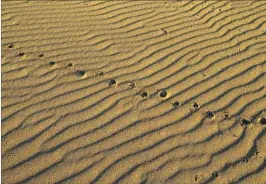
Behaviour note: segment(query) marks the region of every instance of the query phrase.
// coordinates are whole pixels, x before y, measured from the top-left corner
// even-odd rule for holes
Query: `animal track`
[[[264,118],[259,118],[259,123],[262,125],[266,125],[266,118],[262,117]]]
[[[105,74],[105,73],[101,71],[102,72],[98,72],[97,75],[102,76],[106,75]]]
[[[242,119],[241,121],[241,125],[244,126],[245,125],[249,125],[251,122],[250,121],[246,119]]]
[[[131,82],[130,81],[128,85],[132,88],[135,88],[136,87],[136,83],[132,81]]]
[[[217,173],[216,171],[212,173],[212,176],[215,178],[219,177],[218,171]]]
[[[224,114],[224,119],[228,119],[232,116],[227,112],[225,111]]]
[[[86,72],[82,70],[77,70],[76,73],[78,76],[83,77],[85,76]]]
[[[14,44],[11,44],[7,47],[11,49],[14,48]]]
[[[176,101],[172,103],[172,104],[174,108],[178,108],[180,106],[180,102]]]
[[[50,61],[49,63],[49,67],[50,65],[51,67],[56,65],[57,64],[53,61]]]
[[[141,91],[143,92],[140,92],[140,96],[145,99],[148,98],[149,94],[145,91]]]
[[[246,158],[243,158],[243,162],[248,162],[249,161],[248,158],[244,157]]]
[[[195,181],[198,181],[198,176],[197,174],[194,178]]]
[[[167,92],[165,90],[161,90],[160,92],[159,90],[159,95],[162,99],[163,98],[167,97]]]
[[[17,55],[21,57],[26,55],[25,54],[24,52],[23,52],[21,52]]]
[[[192,105],[193,109],[194,112],[198,110],[200,107],[201,106],[197,103],[195,101]]]
[[[210,119],[214,119],[215,117],[214,113],[211,111],[207,111],[206,113],[206,117]]]
[[[110,79],[108,82],[109,86],[115,86],[117,83],[115,79]]]

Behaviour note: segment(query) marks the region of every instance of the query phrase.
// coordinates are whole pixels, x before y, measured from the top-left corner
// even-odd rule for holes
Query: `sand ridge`
[[[2,167],[2,183],[9,183],[123,183],[127,184],[142,183],[171,183],[175,184],[192,183],[251,183],[262,184],[266,183],[266,137],[265,133],[266,101],[265,81],[266,63],[266,5],[265,1],[231,2],[227,1],[40,1],[2,1]]]

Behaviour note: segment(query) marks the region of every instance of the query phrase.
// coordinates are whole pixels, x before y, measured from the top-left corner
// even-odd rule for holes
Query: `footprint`
[[[85,76],[86,72],[82,70],[77,70],[76,73],[78,76],[83,77]]]
[[[21,52],[17,55],[21,57],[25,56],[25,53],[24,52]]]
[[[148,98],[149,94],[147,92],[143,91],[141,93],[140,91],[140,96],[144,99]]]
[[[217,173],[216,171],[212,173],[212,176],[215,178],[219,177],[218,171]]]
[[[172,104],[174,108],[178,108],[180,106],[180,102],[176,101],[172,103]]]
[[[136,87],[136,83],[132,81],[128,83],[129,87],[134,88]]]
[[[197,103],[195,101],[192,105],[193,109],[193,111],[195,111],[199,109],[200,107],[201,106]]]
[[[50,65],[51,67],[56,65],[57,64],[53,61],[50,61],[49,63],[49,67]]]
[[[218,136],[223,136],[223,132],[220,130],[218,130],[216,134]]]
[[[242,119],[241,121],[241,125],[244,126],[245,125],[249,125],[251,122],[250,121],[246,119]]]
[[[163,33],[164,34],[169,34],[169,33],[166,29],[162,28],[161,30]]]
[[[14,48],[14,44],[11,44],[7,47],[11,49]]]
[[[224,119],[228,119],[232,116],[228,113],[230,112],[225,111],[224,114]]]
[[[159,95],[162,99],[163,98],[167,97],[167,92],[165,90],[161,90],[159,93]]]
[[[69,68],[73,66],[73,65],[74,64],[70,63],[67,65]]]
[[[261,125],[266,125],[266,118],[262,117],[263,118],[259,118],[258,120]]]
[[[198,181],[198,176],[197,174],[194,178],[195,181]]]
[[[249,161],[248,158],[244,157],[246,158],[243,158],[243,162],[248,162]]]
[[[256,155],[258,156],[260,153],[261,152],[256,149],[255,154]]]
[[[105,74],[105,73],[101,71],[102,72],[98,72],[97,75],[102,76],[106,75]]]
[[[210,119],[214,119],[215,117],[214,113],[211,111],[207,111],[206,113],[206,117]]]
[[[109,86],[115,86],[117,82],[116,81],[115,79],[110,79],[108,82]]]

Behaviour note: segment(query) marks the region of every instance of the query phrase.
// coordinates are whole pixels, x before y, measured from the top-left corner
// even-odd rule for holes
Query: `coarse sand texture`
[[[1,80],[2,98],[1,108],[2,166],[2,184],[174,184],[266,184],[266,25],[266,1],[251,0],[247,1],[191,1],[187,0],[173,1],[152,1],[130,0],[126,1],[30,0],[20,1],[2,0],[2,41]]]

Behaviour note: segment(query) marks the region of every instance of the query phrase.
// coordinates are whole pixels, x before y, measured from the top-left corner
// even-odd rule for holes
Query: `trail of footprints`
[[[253,121],[253,122],[247,119],[240,117],[231,117],[229,113],[228,112],[224,112],[224,119],[230,119],[234,118],[240,120],[239,122],[241,125],[242,126],[246,126],[251,124],[258,123],[261,125],[266,125],[266,118],[264,117],[260,117],[256,120],[258,121]],[[203,113],[203,110],[202,112],[204,116],[205,114],[205,117],[213,120],[215,119],[215,115],[214,112],[210,111],[207,111]],[[192,108],[190,109],[193,113],[198,111],[200,110],[200,106],[197,102],[193,102],[191,105]],[[168,96],[169,98],[167,91],[165,90],[159,90],[158,95],[160,97],[165,100]],[[118,85],[117,81],[114,79],[111,79],[107,80],[107,82],[110,87],[117,87]],[[86,73],[86,71],[82,70],[78,70],[74,73],[78,76],[81,77],[85,77]],[[149,93],[145,91],[140,91],[139,94],[143,99],[145,99],[149,98]],[[173,108],[178,108],[182,106],[181,102],[177,101],[173,101],[172,104]],[[134,81],[131,81],[127,83],[130,88],[134,88],[138,86],[137,85]],[[55,66],[57,62],[53,61],[49,61],[48,65],[51,67]],[[96,74],[99,76],[105,76],[105,73],[101,71]],[[24,52],[21,52],[17,55],[21,57],[25,56],[25,54]],[[14,44],[11,44],[7,47],[11,49],[14,48]],[[71,63],[70,62],[67,66],[71,68],[74,65]],[[39,55],[40,58],[44,57],[44,55],[45,54],[41,53]]]
[[[253,121],[240,117],[235,117],[231,116],[229,112],[225,111],[223,119],[226,120],[236,120],[242,126],[248,126],[252,124],[259,124],[265,127],[266,123],[266,118],[264,117],[259,117],[257,120]],[[201,113],[204,117],[209,119],[215,122],[215,118],[216,118],[215,112],[203,110],[201,110],[201,105],[196,102],[191,102],[190,107],[191,114],[192,113]],[[162,89],[163,90],[158,90],[157,94],[161,99],[166,100],[170,97],[166,90]],[[105,81],[109,86],[110,87],[119,87],[119,82],[124,82],[122,81],[117,81],[114,79],[109,79]],[[136,93],[144,100],[150,98],[150,94],[146,91],[140,90],[140,92]],[[86,71],[82,70],[77,70],[73,73],[75,74],[79,77],[82,78],[86,77]],[[182,108],[182,103],[179,101],[173,101],[171,104],[174,109]],[[127,81],[129,88],[133,89],[137,87],[138,87],[137,83],[133,81]],[[49,67],[53,67],[57,65],[55,61],[49,61],[48,64]],[[101,71],[97,73],[97,76],[102,77],[106,77],[106,74]],[[212,173],[212,177],[215,178],[219,177],[219,173],[215,171]],[[27,53],[21,52],[17,55],[20,57],[24,57]],[[7,48],[12,49],[14,48],[14,44],[10,44]],[[45,54],[41,53],[37,56],[40,58],[43,58]],[[70,63],[66,66],[72,69],[73,65],[74,64]],[[197,174],[193,179],[197,182],[199,178]],[[244,162],[248,162],[248,158],[244,156],[243,161]],[[256,150],[255,149],[255,154],[258,155],[260,151]],[[218,135],[223,135],[223,132],[218,132]]]

